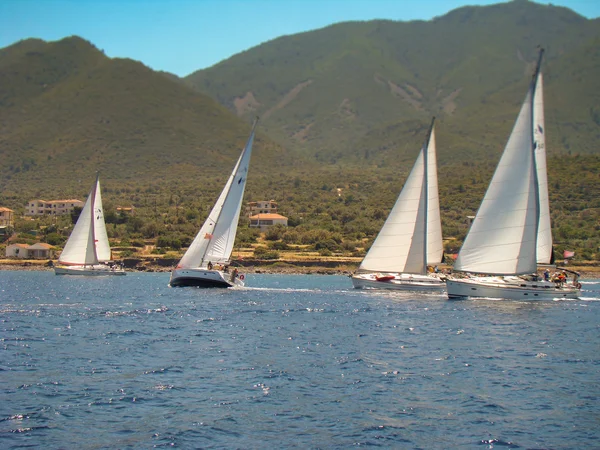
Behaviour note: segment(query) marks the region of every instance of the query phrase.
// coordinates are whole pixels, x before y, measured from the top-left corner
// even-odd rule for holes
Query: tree
[[[71,212],[70,215],[72,224],[75,225],[81,214],[82,210],[82,208],[77,206],[75,206]]]

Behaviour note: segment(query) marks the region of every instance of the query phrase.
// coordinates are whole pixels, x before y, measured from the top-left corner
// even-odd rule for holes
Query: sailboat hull
[[[449,279],[446,281],[447,287],[447,294],[450,299],[456,299],[473,297],[480,298],[494,298],[514,300],[546,300],[561,299],[565,298],[570,299],[577,299],[580,295],[580,289],[574,286],[568,285],[557,286],[555,283],[542,281],[529,281],[516,277],[508,277],[504,278],[496,277],[473,277],[462,279]]]
[[[169,285],[172,287],[190,287],[213,288],[227,288],[237,286],[244,287],[243,274],[239,274],[236,278],[232,273],[228,273],[216,270],[200,269],[189,268],[191,269],[175,269],[172,273]]]
[[[352,276],[352,282],[354,287],[358,289],[379,289],[426,292],[443,292],[446,288],[445,280],[441,277],[415,274],[386,274],[367,273],[363,274],[356,274]]]
[[[123,276],[127,274],[123,269],[119,268],[112,268],[108,266],[102,265],[95,265],[91,266],[89,265],[87,266],[58,266],[54,267],[55,273],[57,275],[69,275],[92,276]]]

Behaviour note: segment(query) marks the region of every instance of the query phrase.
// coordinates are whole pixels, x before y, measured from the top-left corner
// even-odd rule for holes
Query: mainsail
[[[421,274],[426,274],[426,265],[440,263],[443,252],[438,189],[435,139],[432,121],[428,136],[396,202],[373,244],[359,267],[359,271],[370,271]]]
[[[257,120],[256,119],[252,128],[251,134],[221,194],[199,232],[179,263],[177,268],[194,268],[205,266],[209,261],[213,263],[228,263],[233,249],[247,176]]]

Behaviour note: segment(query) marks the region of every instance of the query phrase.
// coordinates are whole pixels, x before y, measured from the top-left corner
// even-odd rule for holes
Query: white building
[[[7,246],[5,253],[7,258],[32,259],[52,259],[54,247],[46,243],[37,243],[32,245],[24,244],[12,244]]]
[[[265,201],[249,202],[247,204],[246,210],[249,217],[258,214],[276,214],[278,211],[278,204],[274,200]]]
[[[278,214],[274,214],[257,214],[250,217],[250,228],[259,228],[262,232],[271,226],[278,225],[288,226],[288,218],[284,216]]]
[[[7,258],[13,258],[28,259],[28,249],[29,245],[25,244],[11,244],[6,247],[5,253]]]
[[[12,227],[13,225],[14,215],[14,211],[8,208],[2,207],[0,207],[0,226],[7,227]]]
[[[75,207],[83,208],[84,202],[76,199],[58,200],[47,201],[39,199],[35,199],[29,201],[25,209],[25,215],[28,216],[55,215],[69,214],[73,211]]]

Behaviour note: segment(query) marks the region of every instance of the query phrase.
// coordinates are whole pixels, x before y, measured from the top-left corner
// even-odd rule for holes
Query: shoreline
[[[349,275],[353,273],[358,266],[358,264],[331,262],[329,264],[319,261],[311,261],[300,263],[296,261],[271,261],[267,262],[245,261],[241,264],[237,260],[232,266],[238,267],[240,271],[245,273],[268,274],[296,274],[300,275],[317,274],[340,275]],[[0,260],[0,271],[52,271],[55,261],[41,260]],[[125,268],[126,272],[135,273],[165,273],[170,272],[175,268],[175,264],[169,264],[162,261],[145,261],[137,264],[125,264]]]
[[[243,261],[235,261],[234,264],[246,273],[267,274],[289,274],[308,275],[312,274],[331,275],[351,275],[360,264],[347,261],[322,261],[318,260],[302,261],[267,261],[245,260]],[[53,270],[54,261],[42,260],[0,260],[0,271],[10,270],[17,271],[49,271]],[[170,272],[174,269],[176,262],[159,260],[145,261],[134,260],[125,265],[126,271],[131,272],[144,272],[153,273]],[[580,280],[595,279],[600,279],[600,266],[578,266],[572,265],[564,268],[580,272]],[[451,267],[439,266],[444,269]]]

